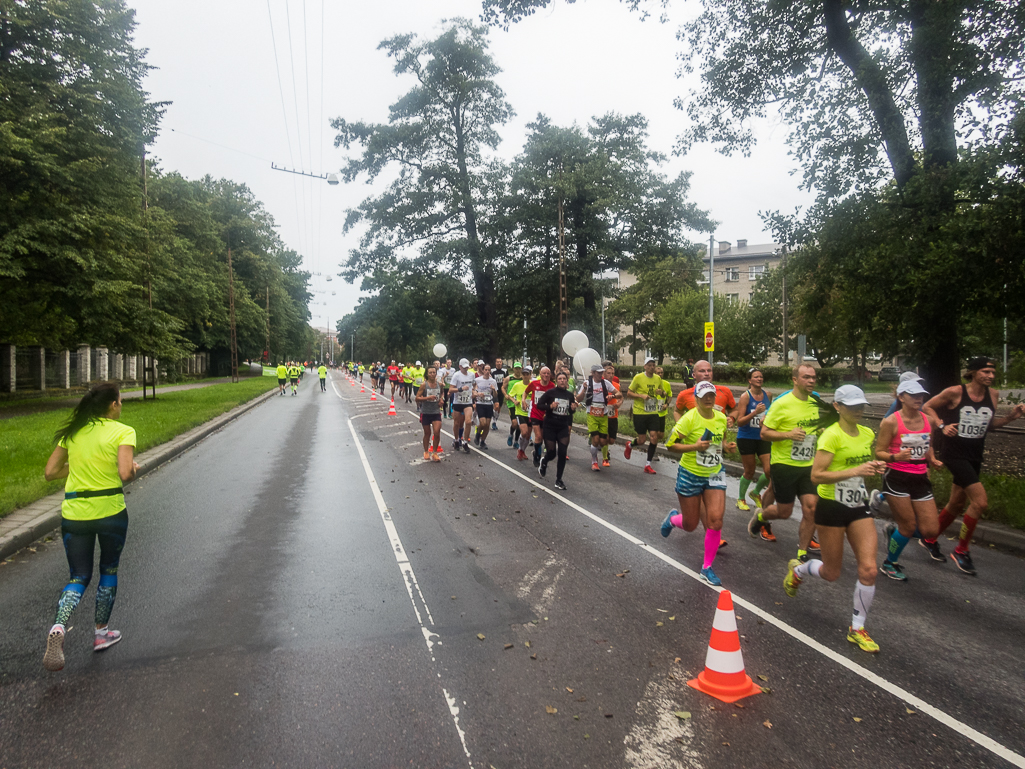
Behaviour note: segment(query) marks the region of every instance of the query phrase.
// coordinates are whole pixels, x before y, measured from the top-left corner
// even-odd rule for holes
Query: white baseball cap
[[[902,381],[898,386],[896,391],[898,395],[903,394],[927,394],[928,392],[920,383],[919,379],[912,379],[910,380]]]
[[[656,362],[657,364],[657,360],[655,357],[649,356],[647,358],[646,356],[644,363],[645,365],[650,362]]]
[[[847,406],[862,405],[867,405],[868,402],[862,389],[854,385],[843,385],[834,392],[834,401]]]
[[[716,386],[712,383],[707,381],[697,382],[694,388],[694,395],[695,399],[699,399],[708,394],[716,392]]]
[[[465,358],[461,358],[458,364],[460,368],[465,368],[469,366],[469,361]]]
[[[415,364],[418,367],[422,365],[420,360],[417,360]]]
[[[910,381],[923,381],[923,378],[913,371],[906,371],[900,375],[899,380],[902,383]]]

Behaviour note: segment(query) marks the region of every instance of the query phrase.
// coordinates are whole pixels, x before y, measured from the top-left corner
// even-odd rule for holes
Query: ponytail
[[[810,397],[819,409],[819,417],[813,424],[810,430],[821,431],[839,422],[840,416],[836,408],[830,403],[825,402],[822,398],[815,393],[811,393]]]
[[[67,423],[57,430],[54,436],[55,443],[70,441],[83,427],[106,416],[112,404],[117,402],[120,398],[120,391],[117,382],[101,382],[93,385],[74,409]]]

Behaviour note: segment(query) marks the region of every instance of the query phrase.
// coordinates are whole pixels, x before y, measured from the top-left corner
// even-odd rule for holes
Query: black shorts
[[[565,439],[569,439],[571,433],[569,425],[559,425],[553,423],[549,424],[545,424],[542,431],[542,437],[544,441],[552,441],[559,442]]]
[[[796,466],[780,463],[782,464],[770,464],[774,495],[777,503],[789,505],[794,503],[795,499],[801,496],[816,494],[816,486],[811,480],[811,466]]]
[[[619,420],[618,417],[608,417],[608,436],[611,441],[615,441],[618,435],[618,424]]]
[[[476,406],[476,412],[479,419],[492,419],[494,416],[494,404],[477,403]]]
[[[542,426],[544,421],[543,418],[536,418],[530,417],[529,423],[533,426]]]
[[[279,386],[283,386],[286,385],[288,380],[279,378],[278,380]]]
[[[909,498],[914,502],[933,500],[933,490],[927,473],[912,473],[888,468],[884,473],[882,493],[895,497]]]
[[[738,452],[743,456],[750,455],[762,456],[771,453],[771,443],[760,439],[741,438],[737,437]]]
[[[515,418],[519,425],[525,425],[529,427],[531,423],[530,417],[516,414]]]
[[[867,505],[854,508],[848,507],[834,500],[818,497],[815,512],[815,526],[822,526],[844,528],[856,520],[873,517],[872,512]],[[775,474],[773,480],[775,481]]]
[[[664,432],[665,417],[660,417],[656,414],[633,414],[632,418],[634,429],[639,436],[652,432]]]
[[[434,422],[441,422],[442,418],[440,413],[421,413],[420,418],[421,424],[425,426],[432,424]]]
[[[292,384],[297,384],[298,382],[298,378],[296,377],[294,377],[290,380]]]
[[[972,485],[980,482],[981,463],[963,459],[943,459],[945,467],[951,472],[953,479],[953,484],[963,488],[967,488]]]

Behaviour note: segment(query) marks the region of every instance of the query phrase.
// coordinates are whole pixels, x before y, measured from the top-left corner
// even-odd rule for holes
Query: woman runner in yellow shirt
[[[135,478],[139,466],[134,460],[135,430],[119,422],[122,406],[118,384],[111,382],[95,384],[74,409],[68,423],[55,434],[57,445],[45,466],[46,480],[67,479],[61,522],[62,537],[70,570],[70,579],[59,599],[54,623],[48,634],[44,665],[49,671],[60,671],[64,666],[63,645],[68,622],[91,580],[95,540],[100,543],[100,577],[96,595],[94,651],[106,649],[121,640],[121,632],[108,629],[108,621],[116,598],[119,560],[125,543],[128,521],[122,484]]]

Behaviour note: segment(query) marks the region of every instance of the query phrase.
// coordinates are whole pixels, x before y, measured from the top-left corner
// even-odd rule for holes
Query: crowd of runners
[[[624,388],[611,361],[591,366],[586,378],[577,383],[565,362],[534,368],[516,361],[507,370],[502,360],[434,360],[430,365],[349,361],[341,367],[360,383],[369,368],[372,389],[415,406],[423,429],[423,460],[440,462],[442,419],[451,419],[454,452],[489,451],[488,439],[498,430],[519,462],[531,461],[543,480],[555,461],[555,488],[564,492],[571,429],[579,410],[586,432],[591,472],[610,470],[619,430],[620,409],[629,399],[634,438],[623,445],[623,459],[629,462],[635,450],[644,452],[643,473],[652,474],[658,445],[680,456],[675,482],[676,506],[662,520],[661,535],[704,529],[703,579],[715,587],[723,584],[712,566],[725,541],[721,536],[726,507],[725,451],[738,451],[744,467],[736,507],[751,514],[747,527],[750,536],[768,544],[776,541],[772,523],[790,518],[800,500],[797,553],[788,563],[782,587],[793,598],[804,582],[839,579],[846,538],[858,563],[848,640],[869,653],[880,649],[864,628],[879,572],[898,582],[908,580],[900,559],[905,546],[915,538],[933,561],[946,562],[937,538],[961,516],[958,544],[949,557],[963,574],[977,574],[969,550],[976,524],[988,505],[980,476],[986,433],[1025,415],[1025,403],[998,417],[995,361],[978,356],[968,361],[963,383],[930,396],[915,373],[902,374],[894,402],[877,433],[860,423],[868,400],[854,384],[838,387],[829,403],[816,394],[816,368],[803,364],[793,368],[792,389],[773,397],[765,389],[761,370],[750,368],[747,387],[737,400],[731,389],[712,384],[713,366],[701,360],[692,369],[694,384],[676,395],[652,357]],[[91,578],[93,544],[98,539],[101,550],[94,647],[98,652],[120,641],[120,632],[107,628],[116,595],[118,562],[128,531],[122,484],[135,477],[135,431],[118,423],[122,403],[116,383],[99,383],[91,389],[56,436],[57,445],[45,468],[46,480],[67,478],[61,528],[72,576],[59,599],[44,658],[46,669],[61,670],[66,627]],[[280,394],[296,393],[305,368],[315,369],[323,392],[328,372],[325,364],[291,362],[276,366]],[[945,508],[937,511],[928,472],[943,465],[952,474],[952,490]],[[874,516],[885,499],[894,521],[885,527],[885,557],[880,565]],[[869,495],[865,480],[879,477],[881,488]],[[504,405],[508,429],[500,424]]]

